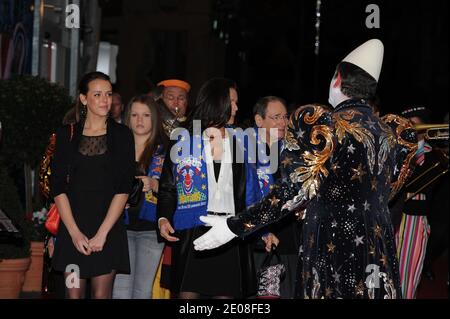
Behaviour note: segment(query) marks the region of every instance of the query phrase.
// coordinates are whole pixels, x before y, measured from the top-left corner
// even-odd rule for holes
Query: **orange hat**
[[[157,86],[172,87],[178,87],[185,90],[187,92],[189,92],[191,88],[190,84],[184,81],[176,79],[167,79],[169,80],[165,80],[158,83]]]

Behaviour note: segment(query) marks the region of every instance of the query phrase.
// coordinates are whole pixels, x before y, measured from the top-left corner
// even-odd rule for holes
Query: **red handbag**
[[[59,227],[60,221],[61,218],[57,208],[56,204],[52,204],[47,214],[47,218],[45,224],[46,229],[53,235],[56,235]]]
[[[53,203],[50,207],[49,212],[48,210],[47,217],[45,223],[45,227],[52,235],[56,235],[58,231],[61,218],[59,212],[55,203]],[[72,123],[70,126],[71,131],[70,134],[70,141],[72,140],[74,132],[74,126]],[[67,176],[67,179],[69,179],[69,176]]]

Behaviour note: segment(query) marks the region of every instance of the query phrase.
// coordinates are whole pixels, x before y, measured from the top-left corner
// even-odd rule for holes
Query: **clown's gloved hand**
[[[194,249],[199,251],[213,249],[223,245],[231,240],[237,236],[228,227],[226,219],[222,218],[218,216],[201,216],[200,220],[206,224],[206,226],[211,226],[212,228],[202,236],[198,238],[193,242],[194,246]]]

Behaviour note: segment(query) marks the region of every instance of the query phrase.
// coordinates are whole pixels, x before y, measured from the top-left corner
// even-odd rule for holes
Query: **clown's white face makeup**
[[[336,108],[339,104],[348,99],[349,99],[347,96],[342,93],[341,88],[341,79],[340,74],[335,74],[331,81],[329,91],[329,99],[328,101],[330,105],[334,108]]]

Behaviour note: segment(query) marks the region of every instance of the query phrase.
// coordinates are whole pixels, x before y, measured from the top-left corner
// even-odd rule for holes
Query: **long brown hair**
[[[78,121],[82,121],[84,126],[84,121],[86,120],[85,115],[83,111],[86,107],[82,103],[79,97],[80,94],[87,95],[89,89],[89,85],[92,81],[100,79],[109,82],[112,86],[109,76],[101,72],[95,71],[94,72],[90,72],[84,75],[81,79],[78,86],[78,93],[77,97],[74,111],[75,115],[75,119],[78,123]]]
[[[131,117],[131,108],[134,103],[140,103],[146,105],[149,109],[151,114],[151,118],[152,126],[150,135],[145,144],[144,150],[141,155],[138,161],[138,169],[145,173],[150,164],[156,150],[159,145],[163,145],[164,151],[167,150],[168,144],[167,138],[163,130],[162,123],[159,110],[157,105],[153,98],[147,95],[139,95],[132,98],[128,104],[126,109],[125,116],[125,124],[131,129],[130,121]]]

